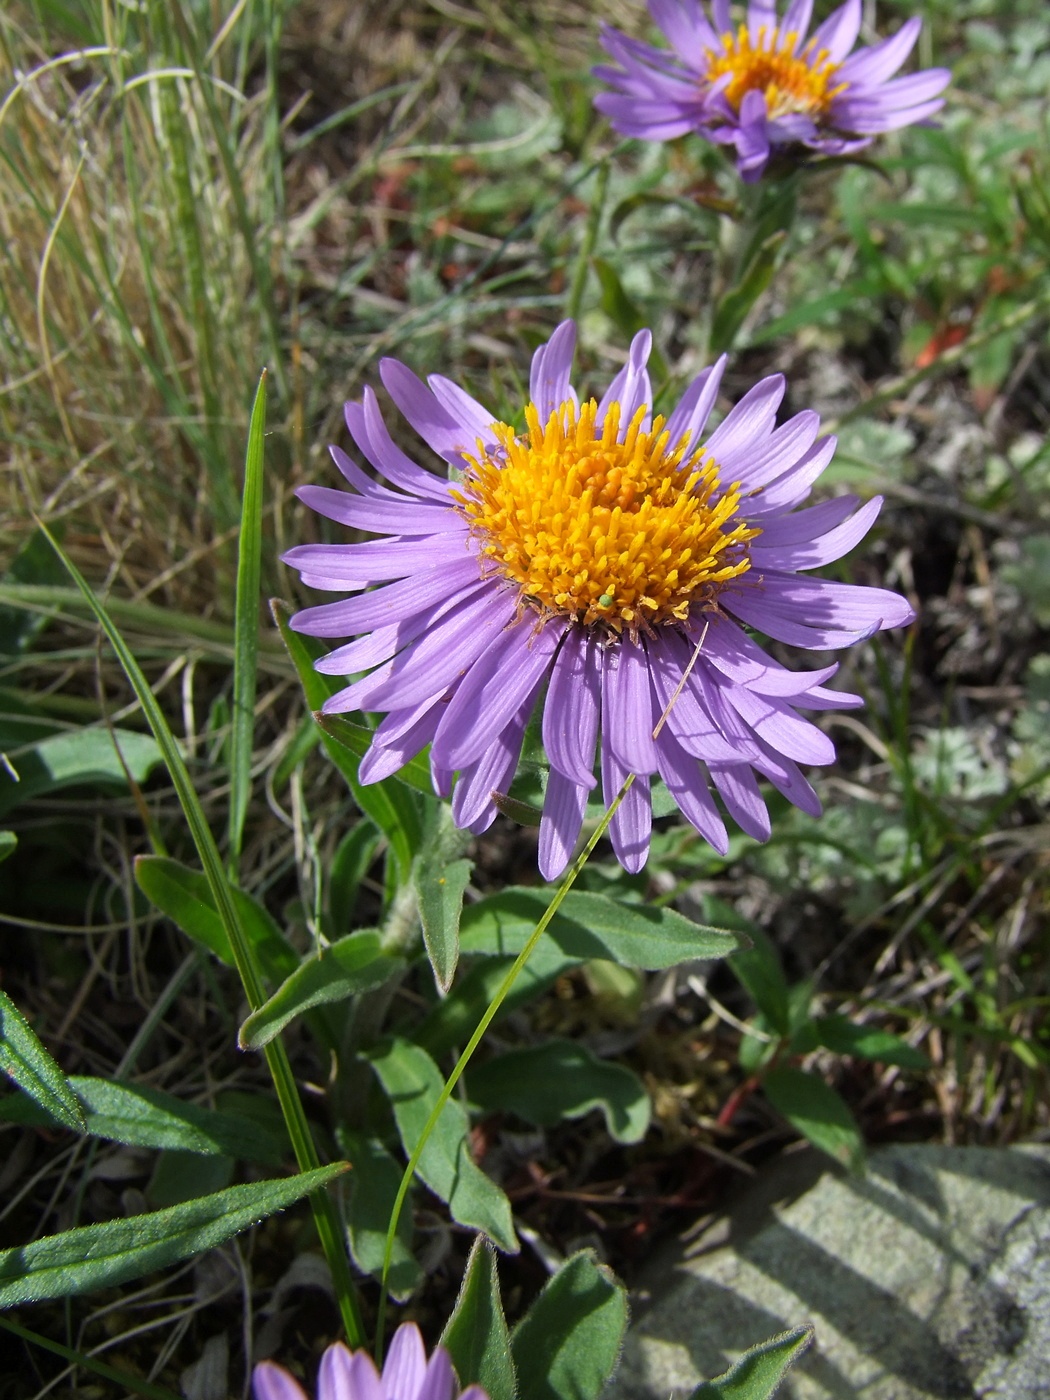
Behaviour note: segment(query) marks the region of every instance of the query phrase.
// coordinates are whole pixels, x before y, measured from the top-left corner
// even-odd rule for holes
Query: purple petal
[[[763,570],[789,571],[821,567],[842,557],[857,545],[869,531],[881,509],[882,497],[874,497],[848,519],[816,539],[792,544],[770,544],[764,534],[752,543],[750,555],[753,567]]]
[[[328,579],[327,584],[314,586],[336,589],[364,588],[370,584],[399,578],[431,568],[443,561],[458,562],[471,547],[464,535],[445,534],[424,539],[366,541],[359,544],[311,544],[292,547],[282,557],[283,562],[299,570],[304,582],[316,577]]]
[[[368,498],[395,504],[414,505],[419,504],[418,500],[413,500],[378,483],[370,477],[338,446],[329,445],[329,454],[340,473],[358,494]]]
[[[383,780],[400,770],[432,740],[443,711],[441,698],[424,706],[416,707],[412,710],[394,712],[400,724],[397,735],[389,732],[380,741],[380,733],[386,720],[380,725],[367,752],[361,760],[358,769],[358,779],[363,786]],[[415,717],[410,725],[403,718],[407,714]]]
[[[792,546],[814,540],[834,529],[850,516],[860,503],[860,498],[854,495],[844,495],[833,497],[815,506],[764,519],[761,527],[762,533],[759,538],[763,548]],[[752,518],[752,512],[748,510],[748,519]]]
[[[871,47],[861,50],[847,58],[837,76],[837,80],[852,86],[880,83],[897,71],[911,52],[921,30],[921,18],[912,17],[902,25],[896,34]]]
[[[264,1361],[254,1366],[252,1374],[252,1385],[254,1400],[307,1400],[305,1393],[293,1376],[281,1366],[269,1361]]]
[[[699,50],[719,48],[719,37],[709,24],[696,0],[648,0],[648,8],[653,20],[666,36],[674,49],[687,60]]]
[[[851,709],[861,707],[864,702],[860,696],[847,692],[832,691],[823,686],[817,685],[792,699],[792,705],[798,708],[823,711]]]
[[[743,764],[730,767],[710,769],[712,779],[731,817],[746,834],[759,841],[767,841],[772,831],[768,812],[751,769]]]
[[[748,726],[776,751],[797,761],[812,765],[826,765],[835,762],[835,745],[824,732],[811,723],[799,717],[783,701],[760,695],[744,687],[727,684],[721,687],[723,694]]]
[[[340,692],[325,703],[325,713],[337,713],[352,709],[405,709],[437,695],[462,676],[510,620],[517,606],[515,599],[506,592],[486,586],[480,594],[462,602],[419,642],[372,675]]]
[[[735,32],[730,13],[730,0],[712,0],[712,13],[716,27],[720,34],[731,34]]]
[[[447,597],[416,613],[407,615],[395,623],[379,628],[347,645],[336,649],[314,663],[314,669],[323,674],[349,676],[382,665],[421,634],[431,629],[454,608],[489,587],[485,582],[476,582],[473,586],[457,595]]]
[[[588,788],[569,779],[552,766],[549,772],[540,826],[538,850],[538,868],[544,880],[553,881],[562,874],[570,860],[581,830],[586,808]]]
[[[454,563],[444,563],[354,597],[302,610],[293,615],[289,625],[295,630],[314,637],[331,638],[350,636],[392,623],[420,611],[433,601],[436,593],[452,596],[467,588],[480,577],[477,559],[469,555]]]
[[[667,421],[668,449],[673,450],[685,437],[691,450],[696,451],[699,440],[716,399],[728,356],[722,355],[716,363],[699,374],[688,387]]]
[[[382,1374],[382,1386],[385,1400],[414,1400],[425,1376],[427,1361],[424,1343],[419,1329],[415,1323],[402,1323],[395,1332],[383,1365]]]
[[[750,0],[747,10],[747,25],[751,42],[754,47],[759,47],[764,36],[768,41],[770,31],[776,27],[776,17],[774,0]],[[766,32],[765,36],[761,35],[763,28]]]
[[[680,113],[680,109],[668,103],[645,103],[636,98],[608,93],[598,93],[594,99],[594,107],[609,119],[616,131],[625,137],[654,141],[670,141],[696,130],[698,123],[695,116]]]
[[[611,405],[617,401],[620,405],[619,438],[623,440],[628,426],[638,409],[644,405],[650,409],[643,420],[643,429],[647,429],[651,423],[652,390],[646,367],[652,346],[652,333],[646,329],[637,333],[632,341],[627,365],[617,374],[599,403],[596,422],[599,430]]]
[[[552,620],[536,631],[534,616],[530,614],[491,640],[486,651],[477,658],[461,682],[448,706],[433,743],[436,762],[454,769],[463,768],[480,757],[503,729],[537,683],[547,672],[566,625],[564,621]]]
[[[851,105],[850,109],[842,115],[841,124],[850,131],[862,135],[873,136],[923,122],[941,110],[945,104],[943,98],[937,98],[921,105],[893,111],[884,109],[881,105],[867,104],[863,109],[856,105]]]
[[[476,834],[488,828],[497,815],[498,809],[492,797],[493,791],[508,794],[516,771],[526,726],[540,688],[536,685],[518,712],[483,754],[462,770],[454,791],[452,807],[453,819],[459,828],[468,828]]]
[[[762,521],[766,515],[791,509],[809,496],[813,484],[823,472],[833,457],[838,440],[831,436],[820,441],[798,462],[748,500],[744,510],[750,522]]]
[[[666,726],[657,740],[657,749],[660,775],[681,811],[712,847],[722,855],[728,852],[728,834],[706,783],[700,763],[681,748]]]
[[[537,410],[541,424],[545,426],[551,414],[559,409],[564,402],[576,401],[570,382],[570,377],[575,348],[576,326],[572,320],[566,320],[557,327],[548,342],[536,350],[532,361],[530,379],[530,397]]]
[[[393,359],[386,358],[380,361],[380,376],[387,391],[404,418],[430,447],[447,461],[458,463],[463,450],[471,451],[474,447],[474,439],[437,399],[434,394],[408,367]]]
[[[602,742],[604,747],[609,747],[628,770],[640,774],[650,774],[657,770],[657,756],[652,736],[655,723],[647,657],[643,644],[624,639],[617,645],[610,647],[606,654],[602,701]]]
[[[609,835],[619,863],[630,874],[637,874],[644,866],[648,853],[651,824],[651,805],[649,777],[636,777],[612,819],[609,828]],[[604,800],[607,808],[611,806],[628,776],[628,770],[621,765],[603,739],[601,764]]]
[[[593,768],[601,689],[601,655],[595,636],[586,629],[569,628],[553,666],[543,713],[542,728],[543,747],[552,768],[574,783],[588,789],[595,787]]]
[[[742,621],[779,640],[793,640],[784,633],[800,626],[824,637],[823,641],[807,643],[812,647],[827,649],[850,644],[877,631],[910,624],[916,615],[906,599],[888,590],[767,571],[757,586],[725,589],[720,601]]]
[[[794,805],[811,816],[818,817],[822,814],[822,805],[813,787],[803,775],[794,762],[763,743],[763,754],[753,761],[755,769],[765,777]]]
[[[836,664],[814,671],[799,673],[791,672],[769,657],[757,643],[727,618],[717,617],[711,621],[704,644],[704,658],[732,682],[768,696],[793,699],[829,678],[837,669]]]
[[[458,385],[444,376],[435,374],[428,376],[427,382],[439,404],[463,427],[467,446],[474,447],[478,439],[482,440],[486,450],[491,450],[497,444],[491,429],[496,420],[489,411]]]
[[[375,393],[371,388],[366,388],[361,403],[346,403],[345,416],[348,428],[358,446],[373,466],[393,483],[416,494],[444,501],[448,499],[450,483],[414,462],[391,439],[382,416]]]
[[[814,33],[811,43],[812,51],[817,54],[826,49],[833,63],[841,63],[849,53],[857,39],[862,19],[862,0],[846,0],[845,4],[833,13]]]
[[[753,445],[756,440],[768,436],[774,424],[777,409],[784,395],[786,384],[783,375],[773,375],[760,381],[734,406],[712,434],[705,446],[706,452],[718,462]]]
[[[666,711],[667,719],[663,728],[669,728],[682,748],[693,757],[719,762],[735,762],[748,759],[753,747],[750,743],[742,747],[726,739],[704,706],[699,692],[690,683],[680,684],[693,655],[693,650],[678,633],[667,630],[656,640],[649,644],[648,651],[658,718]]]
[[[429,1361],[423,1382],[415,1400],[452,1400],[456,1387],[455,1374],[447,1351],[439,1346],[435,1350]]]
[[[785,15],[780,29],[786,41],[787,35],[793,33],[798,36],[799,40],[803,40],[808,30],[811,19],[813,6],[813,0],[792,0]],[[795,44],[793,51],[797,51],[799,44]]]
[[[383,1400],[383,1389],[379,1374],[371,1357],[364,1349],[352,1353],[344,1371],[338,1375],[338,1388],[329,1394],[319,1385],[318,1400]]]
[[[297,488],[295,494],[306,505],[320,515],[349,527],[397,535],[416,535],[455,532],[466,535],[468,522],[451,507],[414,502],[406,498],[397,502],[360,497],[338,489],[312,485],[304,485]]]
[[[353,1354],[343,1343],[335,1343],[328,1347],[323,1354],[318,1372],[317,1395],[319,1400],[355,1400],[355,1368],[353,1364]],[[365,1381],[366,1389],[371,1389],[371,1381]]]
[[[820,425],[819,414],[806,410],[796,415],[776,429],[762,443],[748,445],[741,449],[727,452],[724,448],[717,456],[722,481],[738,480],[745,491],[755,491],[779,476],[807,454],[815,441]]]

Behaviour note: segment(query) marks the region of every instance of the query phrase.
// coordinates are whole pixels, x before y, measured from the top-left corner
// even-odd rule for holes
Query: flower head
[[[392,1340],[381,1375],[366,1350],[352,1352],[340,1342],[329,1346],[323,1354],[318,1375],[316,1400],[456,1400],[459,1390],[449,1354],[441,1347],[437,1347],[428,1363],[421,1335],[415,1324],[407,1322],[398,1328]],[[252,1378],[254,1400],[308,1400],[303,1389],[290,1373],[275,1363],[267,1361],[255,1366]],[[463,1392],[459,1400],[488,1400],[484,1390],[474,1384]]]
[[[860,698],[824,687],[836,666],[796,674],[769,657],[745,629],[818,652],[847,645],[913,620],[911,606],[896,593],[807,577],[805,572],[840,558],[866,535],[882,503],[842,496],[799,510],[834,453],[834,438],[818,439],[819,417],[806,410],[775,426],[786,383],[778,374],[756,384],[705,439],[725,359],[695,378],[667,419],[652,416],[648,331],[634,337],[628,362],[599,401],[580,402],[570,382],[576,328],[566,321],[535,354],[522,432],[498,420],[454,383],[436,374],[425,384],[398,361],[383,360],[379,372],[390,397],[425,443],[455,470],[451,481],[425,470],[392,443],[371,390],[345,408],[349,430],[365,458],[397,491],[376,482],[336,448],[331,452],[352,491],[303,486],[299,497],[331,520],[384,537],[362,543],[299,545],[284,556],[311,586],[355,595],[297,613],[292,626],[320,638],[356,637],[316,663],[322,672],[358,677],[326,703],[327,712],[384,711],[358,775],[364,784],[388,777],[429,744],[434,788],[451,799],[456,824],[480,833],[497,815],[493,794],[509,791],[529,716],[543,694],[542,735],[550,766],[540,829],[539,866],[547,880],[564,870],[580,832],[599,745],[603,797],[609,805],[630,773],[638,776],[609,826],[614,850],[626,870],[639,871],[647,856],[651,823],[650,776],[659,774],[689,822],[722,854],[729,840],[712,788],[733,821],[759,840],[771,832],[756,776],[764,776],[797,806],[816,816],[820,802],[797,765],[832,763],[835,749],[827,735],[796,712],[859,706]]]
[[[666,141],[695,130],[713,142],[735,147],[738,169],[745,180],[758,180],[773,152],[800,146],[824,155],[844,155],[865,148],[876,135],[930,118],[943,104],[939,95],[951,79],[948,70],[934,69],[893,79],[915,44],[922,24],[918,17],[907,21],[893,37],[852,53],[862,19],[862,0],[848,0],[807,38],[813,0],[792,0],[779,23],[775,0],[749,0],[746,22],[735,28],[731,23],[729,0],[712,0],[710,20],[699,0],[648,0],[652,18],[671,43],[671,53],[631,39],[609,26],[602,27],[602,44],[618,66],[599,66],[593,72],[614,90],[597,95],[594,102],[622,135]]]

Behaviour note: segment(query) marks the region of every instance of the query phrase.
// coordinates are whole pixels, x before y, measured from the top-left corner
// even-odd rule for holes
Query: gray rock
[[[796,1153],[754,1184],[724,1219],[654,1261],[635,1296],[634,1316],[621,1367],[606,1400],[669,1400],[720,1374],[749,1346],[804,1321],[815,1323],[817,1340],[778,1393],[786,1400],[1050,1400],[1050,1149],[1039,1147],[1005,1150],[914,1145],[876,1149],[864,1177],[843,1176],[813,1152]]]

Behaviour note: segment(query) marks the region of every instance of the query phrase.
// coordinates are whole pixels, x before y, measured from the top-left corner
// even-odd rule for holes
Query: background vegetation
[[[210,823],[243,887],[273,918],[297,954],[386,920],[418,848],[397,849],[406,822],[437,820],[425,804],[387,824],[326,756],[289,656],[262,607],[247,816],[238,861],[230,837],[236,541],[248,420],[259,370],[269,368],[261,565],[263,593],[301,602],[278,554],[321,528],[291,498],[299,482],[332,480],[324,444],[342,440],[341,402],[372,382],[382,353],[454,378],[510,420],[520,408],[530,353],[568,309],[580,314],[582,377],[606,383],[639,325],[653,327],[670,393],[707,360],[734,183],[717,155],[691,139],[660,148],[617,141],[589,102],[600,16],[645,34],[645,13],[627,5],[365,0],[175,0],[171,5],[35,0],[0,12],[0,409],[4,445],[0,524],[0,823],[12,832],[0,870],[0,972],[7,991],[68,1074],[134,1083],[280,1131],[261,1056],[236,1051],[241,986],[143,892],[133,864],[144,853],[196,863],[184,820],[133,692],[36,522],[47,524],[112,611],[176,734]],[[521,1313],[556,1260],[591,1245],[627,1279],[657,1239],[717,1207],[733,1184],[805,1132],[840,1158],[857,1160],[863,1139],[1004,1144],[1047,1133],[1047,805],[1050,801],[1050,452],[1047,448],[1050,300],[1050,17],[1039,1],[939,0],[926,6],[921,58],[955,71],[942,123],[879,144],[872,162],[813,173],[776,274],[736,334],[727,394],[776,369],[788,374],[791,408],[817,407],[842,443],[822,488],[887,496],[879,527],[844,573],[906,591],[920,611],[914,631],[846,656],[840,681],[868,697],[865,711],[829,717],[841,762],[815,779],[828,811],[819,822],[774,805],[774,837],[764,848],[739,835],[722,859],[671,814],[659,822],[648,867],[632,879],[599,847],[580,890],[750,931],[756,948],[729,961],[641,970],[610,958],[550,961],[493,1042],[505,1054],[574,1039],[607,1071],[592,1099],[549,1121],[484,1063],[470,1092],[472,1156],[506,1192],[524,1249],[501,1265],[509,1312]],[[247,1354],[314,1355],[339,1325],[304,1207],[173,1271],[19,1314],[27,1327],[170,1388],[204,1384],[206,1359],[238,1390]],[[276,1174],[221,1150],[202,1156],[16,1121],[0,1124],[0,1247]],[[432,1337],[449,1311],[471,1241],[436,1195],[418,1191],[405,1279],[430,1278],[407,1306]],[[419,960],[378,1019],[411,1034],[444,1069],[485,1002],[475,961],[445,1003]],[[285,1038],[314,1123],[332,1156],[351,1152],[343,1128],[371,1111],[332,1045],[296,1024]],[[503,818],[470,848],[466,909],[535,880],[534,831]],[[1,1332],[0,1395],[59,1394],[77,1382],[64,1361]],[[849,1110],[808,1113],[798,1074],[835,1090]],[[882,32],[913,7],[879,5]],[[357,1262],[373,1270],[375,1243],[357,1239]]]

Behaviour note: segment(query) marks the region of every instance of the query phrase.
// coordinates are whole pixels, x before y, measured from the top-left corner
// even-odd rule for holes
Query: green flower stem
[[[610,166],[609,158],[604,158],[598,168],[596,185],[588,220],[573,275],[565,315],[575,321],[579,318],[587,278],[596,245],[609,182]]]
[[[406,1196],[420,1158],[445,1106],[481,1040],[548,926],[607,828],[634,781],[636,775],[630,774],[599,822],[584,848],[557,889],[544,913],[496,992],[446,1082],[428,1118],[418,1142],[410,1155],[398,1189],[386,1235],[377,1319],[375,1351],[377,1362],[382,1356],[387,1303],[387,1284],[397,1227]]]
[[[43,522],[38,520],[39,526],[96,617],[130,681],[164,757],[230,945],[249,1005],[255,1011],[265,999],[265,987],[249,940],[245,936],[219,852],[182,755],[164,715],[142,671],[115,624],[82,575]],[[363,1345],[364,1333],[337,1209],[325,1190],[310,1195],[315,1224],[332,1276],[348,1340],[353,1347]],[[320,1163],[284,1044],[276,1039],[266,1047],[265,1054],[300,1171],[317,1168]]]

